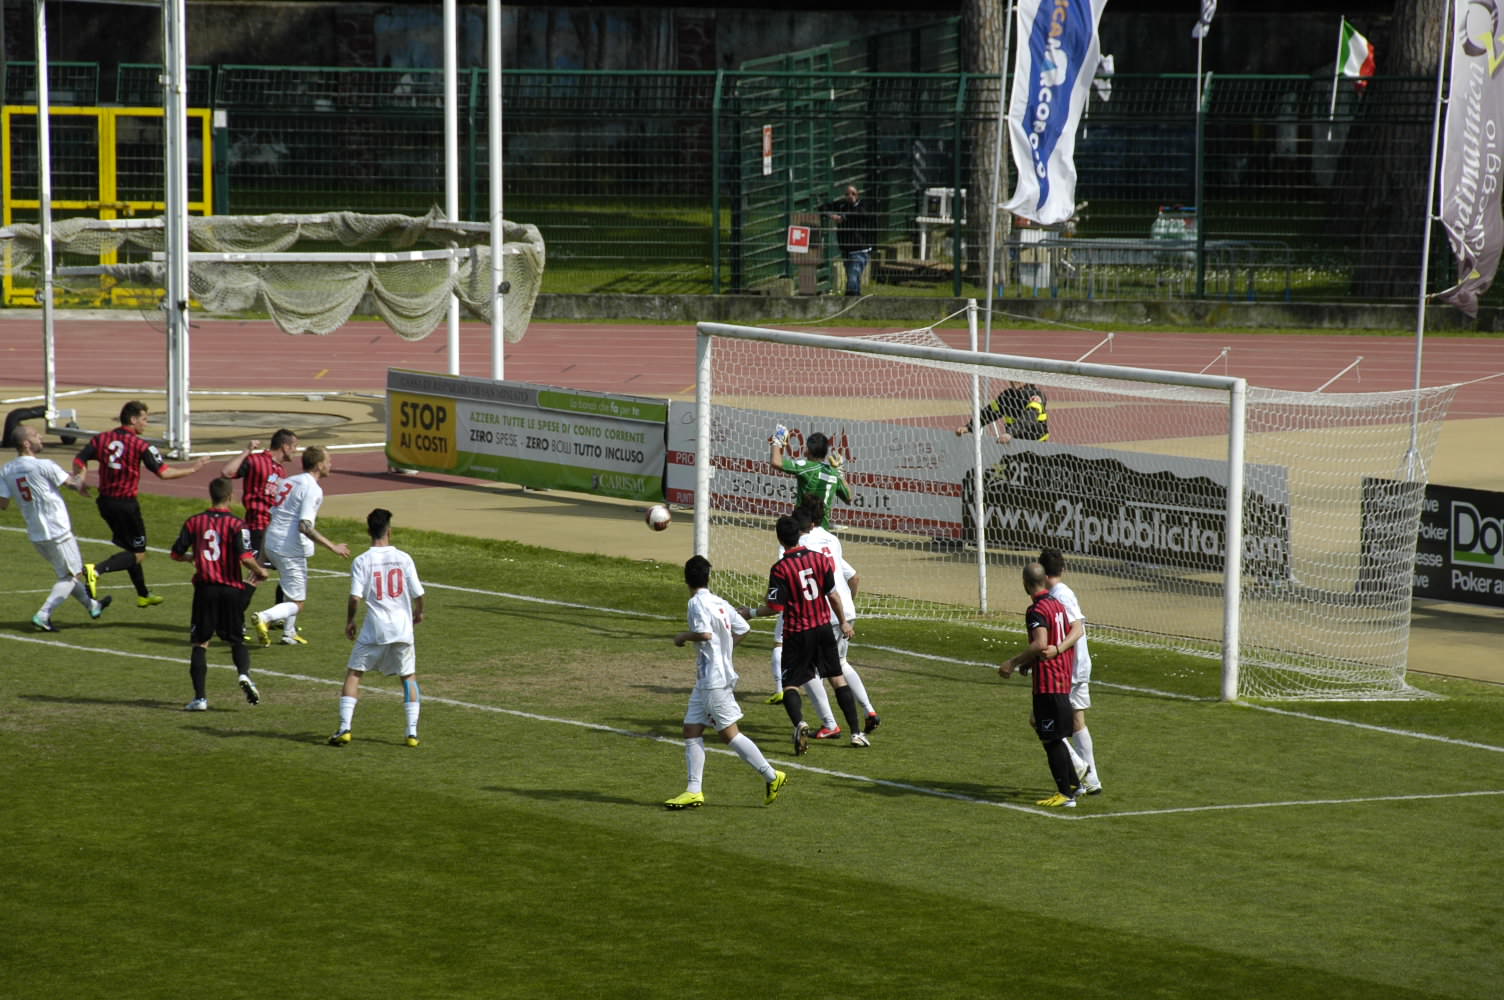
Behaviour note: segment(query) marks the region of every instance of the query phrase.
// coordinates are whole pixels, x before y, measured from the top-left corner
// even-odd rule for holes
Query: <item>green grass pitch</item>
[[[1043,754],[1027,726],[1028,689],[989,670],[1012,640],[963,627],[861,621],[852,657],[885,719],[870,750],[818,743],[795,761],[782,709],[766,705],[770,622],[760,621],[738,655],[746,731],[792,780],[773,807],[762,806],[760,778],[710,738],[703,809],[670,813],[661,802],[684,788],[679,724],[693,675],[692,652],[673,647],[687,597],[677,565],[582,556],[393,527],[431,588],[416,647],[424,699],[421,748],[406,749],[396,682],[373,677],[358,709],[351,746],[328,748],[348,644],[341,633],[347,581],[339,560],[321,551],[301,625],[311,645],[252,651],[263,704],[243,703],[222,644],[210,648],[210,712],[186,714],[189,569],[156,552],[145,571],[165,605],[138,610],[123,573],[103,579],[118,601],[97,624],[74,602],[56,613],[60,634],[34,633],[29,623],[51,580],[10,509],[0,517],[0,757],[5,763],[0,990],[14,998],[696,997],[1481,997],[1497,990],[1504,897],[1497,888],[1497,847],[1504,824],[1504,690],[1468,681],[1411,678],[1439,698],[1392,704],[1221,705],[1210,664],[1160,653],[1097,645],[1092,726],[1106,791],[1067,813],[1032,806],[1050,790]],[[153,546],[165,546],[198,503],[144,499]],[[72,504],[86,559],[109,554],[92,503]],[[364,549],[358,524],[329,520],[325,533]]]

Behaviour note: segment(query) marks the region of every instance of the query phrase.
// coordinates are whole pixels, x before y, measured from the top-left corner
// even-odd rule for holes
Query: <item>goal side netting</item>
[[[337,212],[308,215],[217,216],[189,218],[189,284],[193,308],[211,316],[265,315],[287,334],[329,334],[358,313],[376,316],[403,339],[423,339],[442,322],[453,296],[471,317],[490,323],[494,299],[490,224],[447,221],[434,211],[422,217]],[[158,300],[166,283],[165,232],[162,219],[110,220],[78,218],[56,221],[51,228],[54,256],[59,262],[59,288],[102,304]],[[503,335],[509,344],[521,341],[532,315],[545,265],[545,247],[535,226],[506,222],[502,224]],[[22,223],[0,231],[7,275],[37,280],[42,250],[40,226]]]
[[[930,329],[846,339],[703,323],[697,410],[708,447],[685,446],[705,470],[690,494],[684,470],[670,466],[670,494],[695,504],[698,536],[728,598],[755,603],[777,551],[771,525],[795,504],[794,477],[770,469],[768,435],[778,423],[790,427],[789,454],[797,458],[808,435],[822,431],[842,454],[853,501],[837,505],[831,517],[860,581],[859,615],[1018,627],[1025,602],[1018,570],[1044,548],[1059,549],[1095,636],[1219,657],[1233,669],[1234,696],[1311,699],[1404,697],[1413,561],[1427,466],[1455,386],[1404,392],[1340,394],[1243,387],[1240,380],[952,351]],[[985,424],[977,437],[956,431],[1014,382],[1036,386],[1047,402],[1049,439],[1003,441],[1001,421]],[[1241,536],[1229,590],[1228,531]]]

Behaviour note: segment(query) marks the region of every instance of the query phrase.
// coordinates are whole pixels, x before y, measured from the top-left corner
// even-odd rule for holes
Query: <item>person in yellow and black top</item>
[[[984,427],[1000,419],[1005,421],[1005,429],[999,436],[1004,444],[1014,439],[1046,441],[1050,438],[1045,395],[1041,389],[1030,383],[1011,382],[995,399],[980,411],[981,423]],[[973,431],[973,421],[956,428],[957,437]]]
[[[1031,383],[1013,381],[997,395],[995,399],[980,410],[980,424],[986,426],[1002,419],[1005,428],[996,434],[1000,443],[1007,444],[1015,439],[1033,441],[1049,441],[1050,432],[1045,394],[1039,387]],[[962,483],[962,512],[963,538],[975,541],[976,531],[973,504],[975,473],[968,468]],[[984,497],[990,496],[991,491],[1007,481],[1005,458],[984,473]],[[954,430],[958,437],[974,430],[975,421],[969,421]],[[946,545],[955,545],[955,541],[941,541]]]

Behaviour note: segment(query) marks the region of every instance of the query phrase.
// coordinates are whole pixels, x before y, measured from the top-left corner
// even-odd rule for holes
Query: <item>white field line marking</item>
[[[847,781],[862,782],[921,795],[1065,820],[1094,820],[1233,810],[1353,804],[1375,802],[1410,801],[1504,795],[1504,790],[1484,790],[1463,792],[1206,805],[1106,813],[1079,813],[995,800],[800,763],[769,757],[770,762],[785,768]],[[540,714],[426,694],[423,700],[460,708],[573,727],[678,747],[683,746],[680,738],[647,734],[575,719]],[[96,648],[42,638],[0,633],[0,639],[47,647],[181,665],[183,658]],[[342,685],[343,679],[323,678],[256,667],[260,675],[333,687]],[[401,696],[399,691],[362,685],[363,693],[392,697]],[[705,751],[729,757],[737,756],[730,748],[705,745]],[[229,671],[236,668],[223,664],[209,664],[213,669]]]
[[[785,767],[942,798],[1068,820],[1110,818],[1224,810],[1501,795],[1504,791],[1481,791],[1449,793],[1198,806],[1099,814],[1080,814],[973,797],[905,783],[780,761]],[[679,738],[654,736],[578,720],[555,717],[434,696],[424,697],[437,703],[589,729],[678,746],[683,745]],[[673,620],[672,616],[592,605],[425,581],[424,587],[655,620]],[[1247,708],[1292,717],[1502,753],[1503,747],[1261,706],[1245,704]],[[64,648],[181,664],[180,658],[96,649],[31,637],[0,634],[0,638]],[[993,669],[991,664],[979,661],[959,660],[886,646],[868,648],[934,661]],[[1097,682],[1100,686],[1182,700],[1205,701],[1209,699],[1146,688]],[[343,681],[257,669],[265,675],[335,686]],[[706,751],[734,757],[731,749],[706,745]],[[324,577],[345,576],[341,571],[309,568]],[[362,686],[362,690],[394,696],[399,692]],[[234,669],[217,663],[215,669]],[[1,525],[7,530],[23,530]]]

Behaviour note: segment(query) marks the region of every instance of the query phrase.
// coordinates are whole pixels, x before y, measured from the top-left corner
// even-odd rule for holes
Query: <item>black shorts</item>
[[[134,497],[113,497],[99,496],[96,502],[100,515],[112,532],[112,543],[118,547],[134,553],[145,553],[147,546],[146,531],[138,500]]]
[[[196,645],[207,642],[217,636],[233,645],[242,644],[244,635],[244,588],[215,584],[196,583],[194,587],[190,642]]]
[[[1072,735],[1073,713],[1068,694],[1048,694],[1034,693],[1032,700],[1032,707],[1036,731],[1041,741],[1047,743],[1060,739],[1068,739]]]
[[[841,676],[840,659],[834,634],[828,626],[822,626],[800,632],[784,633],[782,665],[782,683],[784,688],[797,688],[819,677],[828,678]]]

